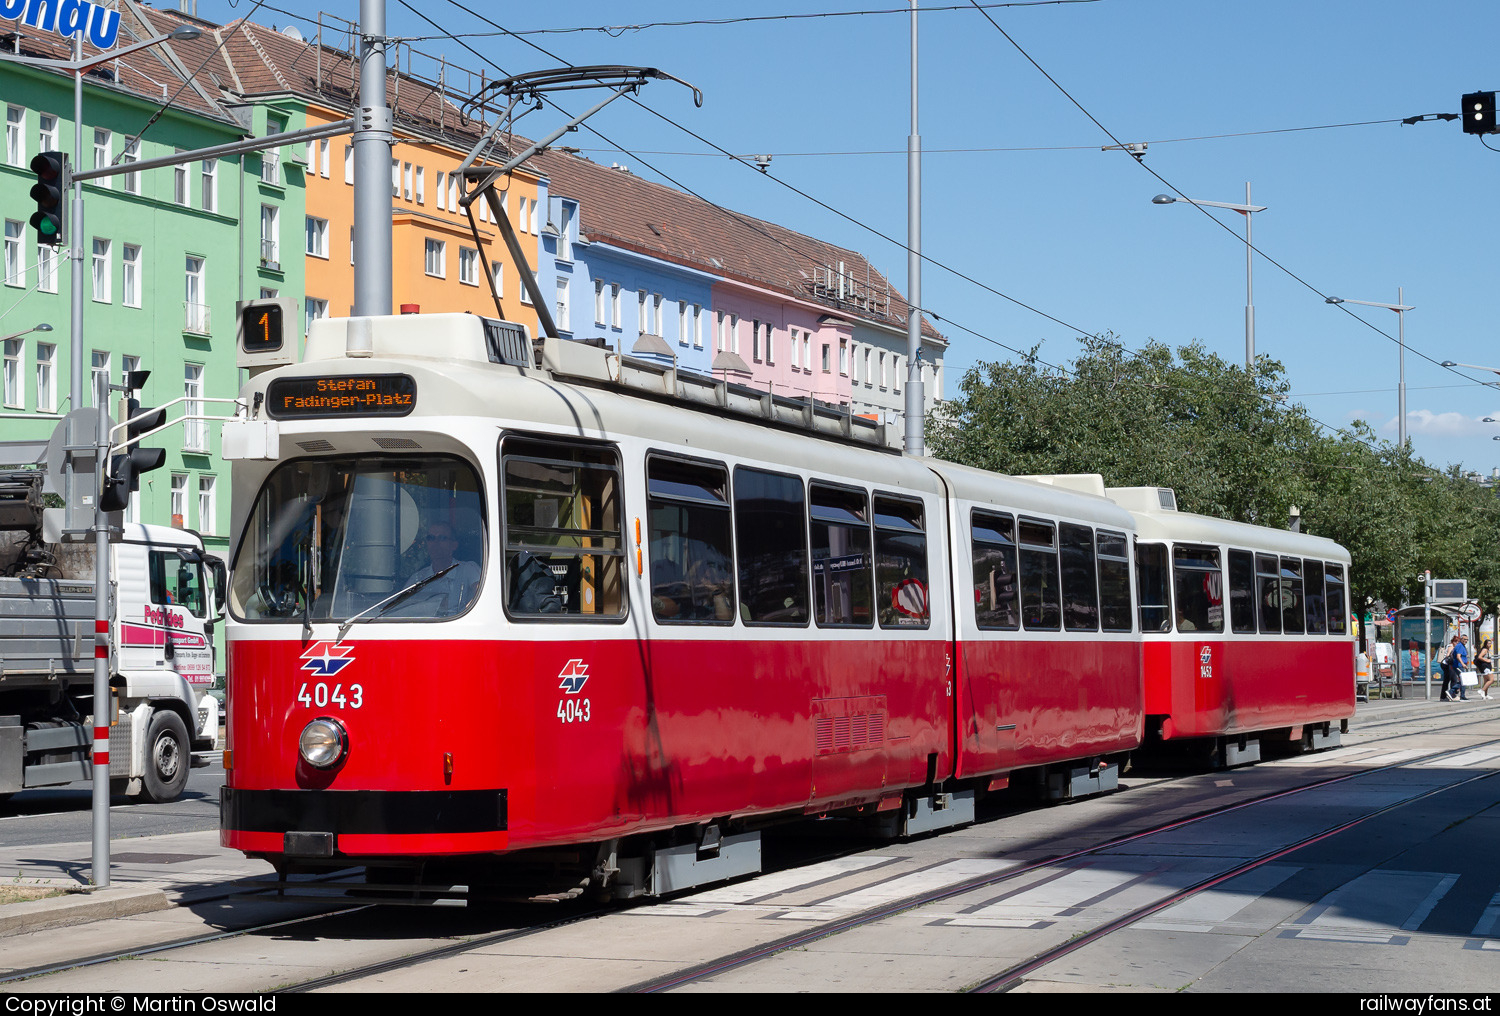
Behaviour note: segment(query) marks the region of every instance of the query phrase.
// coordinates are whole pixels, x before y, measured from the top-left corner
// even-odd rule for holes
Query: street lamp
[[[0,342],[7,341],[21,337],[34,332],[50,332],[54,329],[50,323],[40,323],[27,329],[0,338]]]
[[[1253,213],[1266,210],[1266,206],[1251,205],[1251,185],[1247,181],[1245,203],[1237,204],[1180,197],[1164,194],[1155,195],[1152,200],[1153,204],[1166,205],[1180,201],[1194,205],[1227,209],[1244,215],[1246,230],[1246,275],[1247,297],[1245,317],[1246,351],[1246,371],[1253,371],[1255,355],[1253,295],[1252,258],[1253,251],[1251,222]]]
[[[1404,449],[1406,444],[1406,387],[1404,367],[1404,313],[1415,308],[1402,302],[1404,291],[1403,287],[1398,287],[1398,303],[1394,304],[1341,298],[1331,296],[1324,298],[1327,304],[1342,304],[1347,303],[1386,309],[1395,312],[1398,317],[1399,376],[1398,395],[1398,430],[1400,446]]]

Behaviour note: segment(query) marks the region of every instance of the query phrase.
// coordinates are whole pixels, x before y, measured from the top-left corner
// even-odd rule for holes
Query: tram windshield
[[[468,464],[451,457],[371,457],[351,460],[299,460],[277,467],[264,485],[254,505],[233,568],[231,607],[237,617],[250,621],[378,619],[436,619],[464,613],[477,597],[482,580],[486,540],[483,502],[476,473]]]

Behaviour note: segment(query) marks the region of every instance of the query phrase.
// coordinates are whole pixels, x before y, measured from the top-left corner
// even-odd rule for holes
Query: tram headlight
[[[347,752],[347,735],[342,725],[336,720],[329,718],[318,718],[308,723],[299,738],[299,753],[306,762],[314,767],[326,769],[338,763]]]

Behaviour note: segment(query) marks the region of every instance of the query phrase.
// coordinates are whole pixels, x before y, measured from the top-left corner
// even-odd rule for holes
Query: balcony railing
[[[191,333],[206,335],[210,333],[210,310],[209,305],[189,302],[184,302],[185,316],[184,331]]]

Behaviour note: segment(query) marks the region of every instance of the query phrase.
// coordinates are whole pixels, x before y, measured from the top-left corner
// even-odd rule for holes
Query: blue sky
[[[988,11],[1052,82],[976,10],[929,11],[920,19],[924,254],[1067,324],[1056,323],[930,264],[923,274],[923,300],[950,339],[950,391],[964,368],[1040,344],[1041,358],[1059,364],[1077,355],[1076,331],[1111,332],[1132,349],[1152,338],[1176,346],[1196,340],[1233,362],[1244,358],[1245,252],[1241,215],[1217,212],[1224,229],[1192,206],[1153,206],[1152,196],[1174,187],[1187,197],[1239,203],[1250,180],[1256,205],[1254,287],[1257,351],[1285,364],[1293,398],[1331,427],[1363,418],[1388,440],[1396,440],[1397,315],[1382,309],[1327,306],[1324,295],[1391,303],[1405,287],[1409,435],[1419,456],[1488,473],[1500,463],[1500,425],[1479,422],[1500,412],[1499,374],[1441,369],[1443,359],[1500,366],[1492,309],[1496,212],[1492,191],[1500,157],[1450,120],[1401,125],[1404,116],[1457,111],[1461,93],[1500,88],[1492,43],[1500,34],[1500,5],[1480,0],[1437,0],[1421,5],[1390,0],[1100,0]],[[904,240],[909,18],[903,13],[525,36],[567,62],[654,65],[698,85],[706,96],[702,110],[676,84],[651,83],[640,98],[668,120],[618,101],[591,121],[617,148],[582,130],[569,140],[596,161],[622,163],[644,176],[658,170],[713,201],[861,251],[905,289],[905,252],[873,231]],[[511,4],[389,0],[389,30],[404,37],[436,34],[412,7],[464,41],[428,39],[411,46],[492,75],[552,67],[555,61],[512,38],[502,38],[471,9],[513,31],[900,7],[892,1]],[[313,34],[315,26],[252,0],[200,0],[199,13],[220,22],[241,16]],[[769,175],[735,164],[667,119],[734,153],[773,155]],[[535,137],[562,121],[555,110],[528,116],[517,129]],[[1121,152],[1079,106],[1122,142],[1147,142],[1143,164]],[[357,18],[357,0],[322,0],[330,14]],[[845,213],[823,209],[779,180]]]

